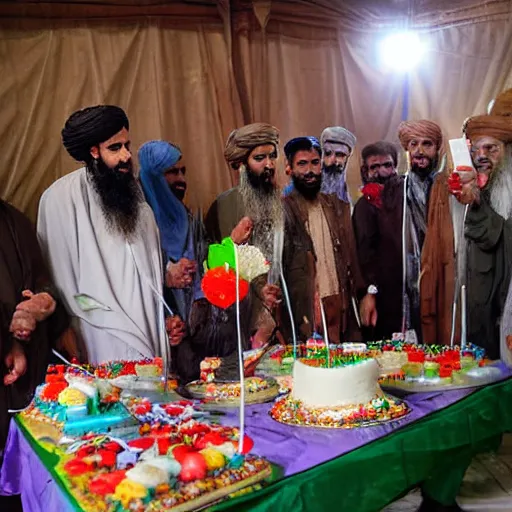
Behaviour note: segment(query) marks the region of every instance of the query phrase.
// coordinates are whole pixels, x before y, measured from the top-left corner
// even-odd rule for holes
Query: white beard
[[[490,201],[492,209],[503,218],[507,220],[512,217],[512,147],[508,145],[506,147],[506,155],[504,161],[496,171],[490,184]]]
[[[284,217],[280,190],[276,187],[273,193],[266,194],[254,188],[249,181],[244,170],[240,176],[239,190],[244,204],[244,215],[250,217],[254,224],[253,233],[252,232],[250,243],[260,249],[269,261],[273,261],[274,243],[274,232],[279,229],[283,229]]]

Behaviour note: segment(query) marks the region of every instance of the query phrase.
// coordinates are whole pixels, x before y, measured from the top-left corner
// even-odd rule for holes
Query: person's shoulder
[[[3,209],[6,214],[13,220],[15,224],[22,225],[26,227],[32,227],[32,223],[28,217],[22,212],[11,204],[4,200],[0,200],[0,205]]]
[[[234,187],[232,188],[227,190],[218,195],[214,202],[223,202],[235,199],[238,197],[239,193],[238,187]]]
[[[345,212],[346,211],[350,213],[351,208],[349,203],[340,199],[336,194],[328,193],[330,194],[323,193],[319,193],[319,198],[325,203],[339,211]]]
[[[42,198],[59,194],[62,194],[69,190],[74,188],[85,179],[86,175],[86,167],[81,168],[63,176],[50,185],[43,194]]]

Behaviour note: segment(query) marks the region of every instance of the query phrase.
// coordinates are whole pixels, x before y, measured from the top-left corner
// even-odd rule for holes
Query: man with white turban
[[[102,105],[79,110],[69,117],[62,131],[63,143],[70,155],[85,166],[59,179],[43,195],[39,206],[38,233],[43,253],[46,257],[55,283],[80,335],[85,344],[87,360],[93,364],[113,360],[135,360],[148,357],[161,356],[167,361],[169,342],[164,323],[163,304],[160,298],[164,273],[157,226],[150,208],[145,202],[139,184],[134,175],[131,156],[128,118],[122,109],[116,106]]]
[[[337,195],[339,199],[350,204],[350,199],[346,182],[346,170],[348,161],[356,145],[356,139],[355,135],[345,128],[340,126],[326,127],[321,134],[320,142],[322,150],[322,170],[323,172],[321,192],[325,194],[333,194]]]

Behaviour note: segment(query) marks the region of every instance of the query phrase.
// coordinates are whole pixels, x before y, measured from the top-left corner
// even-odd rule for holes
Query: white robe
[[[158,230],[151,210],[147,203],[142,203],[136,240],[129,244],[122,235],[108,231],[98,196],[88,178],[85,167],[61,178],[45,191],[40,201],[37,231],[42,250],[63,300],[78,329],[86,347],[89,362],[94,364],[112,360],[134,360],[146,357],[162,356],[167,361],[168,345],[164,322],[163,307],[154,290],[160,292],[163,282],[162,258]]]

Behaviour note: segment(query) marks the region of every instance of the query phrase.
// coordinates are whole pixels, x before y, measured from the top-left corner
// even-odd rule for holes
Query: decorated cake
[[[193,398],[202,400],[206,403],[216,403],[220,405],[231,406],[240,404],[241,386],[239,381],[216,381],[210,382],[197,381],[189,383],[186,387],[186,390]],[[269,401],[275,398],[279,392],[279,386],[275,380],[271,378],[253,377],[244,378],[245,394],[245,402],[249,404],[252,403],[261,403]]]
[[[368,351],[379,363],[381,376],[380,381],[381,385],[391,388],[399,388],[410,391],[418,391],[470,387],[486,384],[500,378],[501,372],[499,368],[491,365],[482,348],[472,345],[468,345],[463,348],[459,346],[419,345],[406,343],[399,339],[394,340],[368,343]]]
[[[347,428],[367,426],[400,418],[408,414],[409,410],[405,403],[383,393],[378,383],[379,367],[376,361],[362,354],[358,358],[344,352],[338,357],[318,359],[307,357],[296,359],[293,365],[293,389],[288,396],[277,400],[270,413],[273,418],[283,423],[302,426],[336,428]]]

